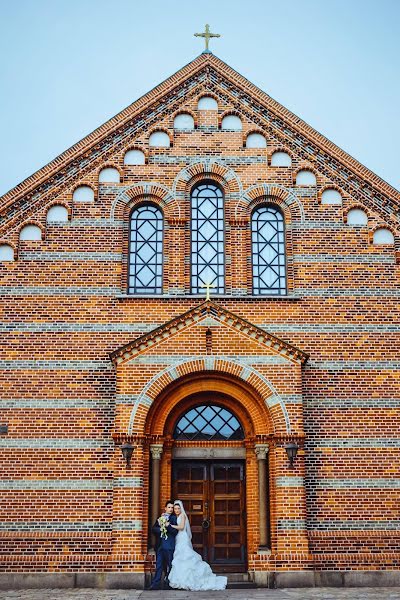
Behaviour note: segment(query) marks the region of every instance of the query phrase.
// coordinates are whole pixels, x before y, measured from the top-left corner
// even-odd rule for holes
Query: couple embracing
[[[190,524],[182,502],[178,500],[174,502],[168,501],[165,505],[165,511],[157,520],[152,529],[157,539],[158,544],[156,558],[156,572],[150,589],[161,589],[163,571],[167,572],[165,582],[171,588],[195,591],[212,590],[221,590],[226,588],[227,578],[223,576],[217,576],[213,573],[209,564],[202,560],[201,556],[193,550]]]

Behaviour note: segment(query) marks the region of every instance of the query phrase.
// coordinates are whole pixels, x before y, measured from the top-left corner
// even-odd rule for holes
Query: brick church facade
[[[399,193],[212,54],[206,52],[1,198],[0,242],[1,310],[1,452],[0,585],[56,581],[57,585],[142,586],[154,566],[150,525],[169,496],[182,498],[191,516],[194,544],[217,572],[244,573],[260,585],[349,585],[399,582],[400,423],[399,298]],[[133,452],[128,462],[120,450]]]

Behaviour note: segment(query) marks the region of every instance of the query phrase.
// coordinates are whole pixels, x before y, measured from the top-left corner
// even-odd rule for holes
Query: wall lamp
[[[291,442],[285,445],[285,449],[289,460],[289,468],[292,469],[294,468],[294,462],[296,458],[299,447],[296,443]]]
[[[123,457],[126,463],[127,468],[130,468],[131,464],[131,460],[133,453],[134,447],[131,443],[127,442],[125,442],[125,443],[121,445],[121,449]]]

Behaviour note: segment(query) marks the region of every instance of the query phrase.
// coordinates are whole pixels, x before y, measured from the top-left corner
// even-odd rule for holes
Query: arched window
[[[251,133],[247,136],[246,141],[246,147],[249,148],[266,148],[267,146],[266,139],[262,134],[258,133]]]
[[[201,441],[208,440],[240,440],[244,439],[244,434],[243,427],[235,416],[228,410],[224,407],[212,404],[205,404],[192,408],[180,417],[175,427],[173,437],[178,440],[197,440]]]
[[[162,256],[163,234],[163,219],[161,211],[155,206],[151,204],[147,204],[141,206],[133,211],[131,215],[130,227],[129,276],[129,284],[128,289],[130,294],[155,294],[162,293]]]
[[[42,239],[42,232],[41,230],[38,226],[31,224],[25,226],[21,229],[19,239],[25,241],[41,241]]]
[[[223,130],[237,131],[241,131],[242,129],[242,124],[241,120],[238,116],[234,115],[227,115],[222,119],[221,128]]]
[[[289,155],[285,152],[281,151],[277,151],[272,154],[271,161],[271,166],[280,167],[290,167],[292,163],[290,155]]]
[[[47,223],[60,222],[68,222],[68,212],[67,208],[61,205],[54,205],[49,208],[48,212],[46,217]]]
[[[218,110],[218,104],[216,100],[212,97],[206,96],[204,96],[199,99],[198,104],[198,109],[201,110]]]
[[[192,293],[204,293],[206,284],[213,286],[213,293],[223,293],[225,288],[224,239],[224,202],[222,190],[213,183],[204,183],[194,188],[191,195],[191,287]]]
[[[251,224],[252,232],[252,257],[253,279],[253,294],[258,295],[267,295],[286,294],[286,265],[284,219],[282,213],[275,207],[271,205],[266,205],[258,208],[253,212]]]
[[[145,163],[145,154],[140,150],[136,149],[132,149],[127,151],[124,156],[124,164],[127,165],[144,165]]]
[[[120,183],[120,175],[119,171],[115,168],[111,167],[105,167],[100,171],[99,176],[99,182],[102,183]]]
[[[190,130],[194,129],[194,120],[191,114],[187,113],[180,113],[175,117],[174,122],[174,129],[181,130]]]
[[[1,244],[0,247],[0,262],[5,262],[14,261],[14,250],[10,245],[6,244]]]

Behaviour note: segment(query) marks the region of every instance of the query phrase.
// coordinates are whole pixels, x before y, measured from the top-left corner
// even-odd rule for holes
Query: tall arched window
[[[128,288],[130,294],[153,294],[162,293],[162,256],[163,234],[163,219],[161,211],[155,206],[151,204],[147,204],[134,209],[131,215],[130,231],[129,268],[129,283]]]
[[[282,213],[275,207],[271,205],[266,205],[258,208],[253,212],[251,224],[252,230],[252,257],[253,279],[253,293],[256,295],[273,295],[286,294],[286,265],[284,219]]]
[[[209,182],[195,187],[191,195],[191,287],[192,293],[204,293],[206,284],[213,286],[213,293],[224,293],[225,285],[224,234],[224,201],[221,189],[215,183]]]

